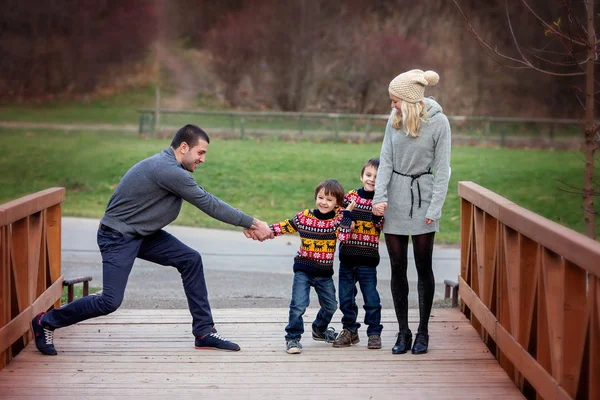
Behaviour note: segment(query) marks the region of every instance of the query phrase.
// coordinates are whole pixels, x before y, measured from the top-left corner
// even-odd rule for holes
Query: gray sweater
[[[145,236],[156,232],[175,220],[179,214],[183,199],[215,219],[235,226],[250,227],[253,221],[252,217],[234,208],[206,191],[196,183],[191,175],[175,157],[173,149],[168,148],[155,155],[139,162],[132,167],[120,181],[114,193],[109,200],[105,214],[101,220],[101,223],[124,234]]]
[[[439,231],[439,222],[447,192],[450,175],[451,130],[448,120],[439,104],[430,98],[423,98],[428,114],[428,121],[421,124],[418,138],[407,136],[403,130],[397,130],[392,127],[392,114],[388,121],[380,155],[380,165],[378,170],[373,204],[384,202],[389,203],[384,215],[386,221],[383,229],[384,233],[403,235],[415,235]],[[426,218],[435,221],[428,226],[425,222]]]

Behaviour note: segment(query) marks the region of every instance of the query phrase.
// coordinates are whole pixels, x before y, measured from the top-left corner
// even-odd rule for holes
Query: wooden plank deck
[[[309,333],[302,341],[304,348],[301,355],[288,355],[285,351],[284,330],[287,320],[287,309],[217,309],[213,311],[219,333],[239,343],[242,349],[239,353],[194,350],[190,327],[191,319],[188,310],[156,310],[120,310],[113,314],[56,331],[55,342],[59,355],[51,357],[40,355],[32,343],[0,373],[0,399],[110,399],[114,398],[173,399],[201,398],[220,399],[390,399],[404,398],[419,399],[519,399],[524,398],[490,353],[466,318],[456,309],[433,309],[430,327],[430,352],[424,355],[393,355],[390,350],[395,341],[396,324],[393,310],[383,310],[383,350],[367,350],[364,326],[360,331],[361,343],[349,348],[336,349],[325,343],[312,341]],[[415,330],[418,323],[418,310],[409,310],[410,327]],[[317,310],[309,307],[305,316],[306,328],[310,333],[310,323]],[[331,325],[340,330],[340,315],[338,310]]]

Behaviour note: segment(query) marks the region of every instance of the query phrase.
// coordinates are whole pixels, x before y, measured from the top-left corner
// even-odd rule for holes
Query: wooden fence
[[[13,357],[21,351],[31,339],[30,322],[35,315],[54,306],[60,306],[60,298],[63,291],[63,278],[61,274],[61,204],[65,198],[65,188],[52,188],[0,205],[0,369],[7,365]]]
[[[600,399],[600,243],[537,215],[471,182],[460,182],[458,190],[461,201],[461,275],[459,279],[459,292],[462,309],[504,369],[528,398],[559,399]]]
[[[306,112],[181,110],[148,108],[137,110],[139,114],[138,134],[152,134],[163,129],[174,130],[186,123],[196,123],[210,132],[229,137],[237,138],[271,136],[294,139],[381,141],[389,114],[355,114]],[[528,118],[448,115],[453,131],[453,143],[470,144],[481,143],[502,147],[580,148],[583,131],[583,120],[572,119]],[[600,143],[600,133],[596,139]]]

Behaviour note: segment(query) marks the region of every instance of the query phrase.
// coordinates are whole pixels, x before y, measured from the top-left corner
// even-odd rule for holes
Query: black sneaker
[[[337,338],[338,334],[336,333],[334,328],[330,327],[323,332],[321,333],[316,332],[313,328],[312,335],[313,340],[318,341],[324,341],[327,343],[332,343]]]
[[[32,319],[32,323],[31,323],[35,341],[35,345],[40,352],[45,355],[57,355],[57,352],[53,343],[54,330],[42,326],[41,321],[41,317],[46,313],[42,312]]]
[[[286,352],[289,354],[300,354],[302,350],[302,346],[300,342],[300,339],[291,339],[286,341]]]
[[[195,337],[195,348],[198,349],[220,350],[231,351],[239,351],[240,347],[237,344],[227,340],[222,337],[213,329],[212,332],[202,337]]]

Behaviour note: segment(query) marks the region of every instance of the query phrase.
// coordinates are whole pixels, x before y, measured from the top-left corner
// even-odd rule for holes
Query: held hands
[[[377,216],[383,216],[385,211],[387,207],[387,202],[380,202],[382,203],[373,204],[372,207],[372,213]]]
[[[248,238],[255,240],[262,241],[269,239],[273,239],[274,235],[269,226],[266,222],[254,218],[252,226],[243,230],[244,235]]]

